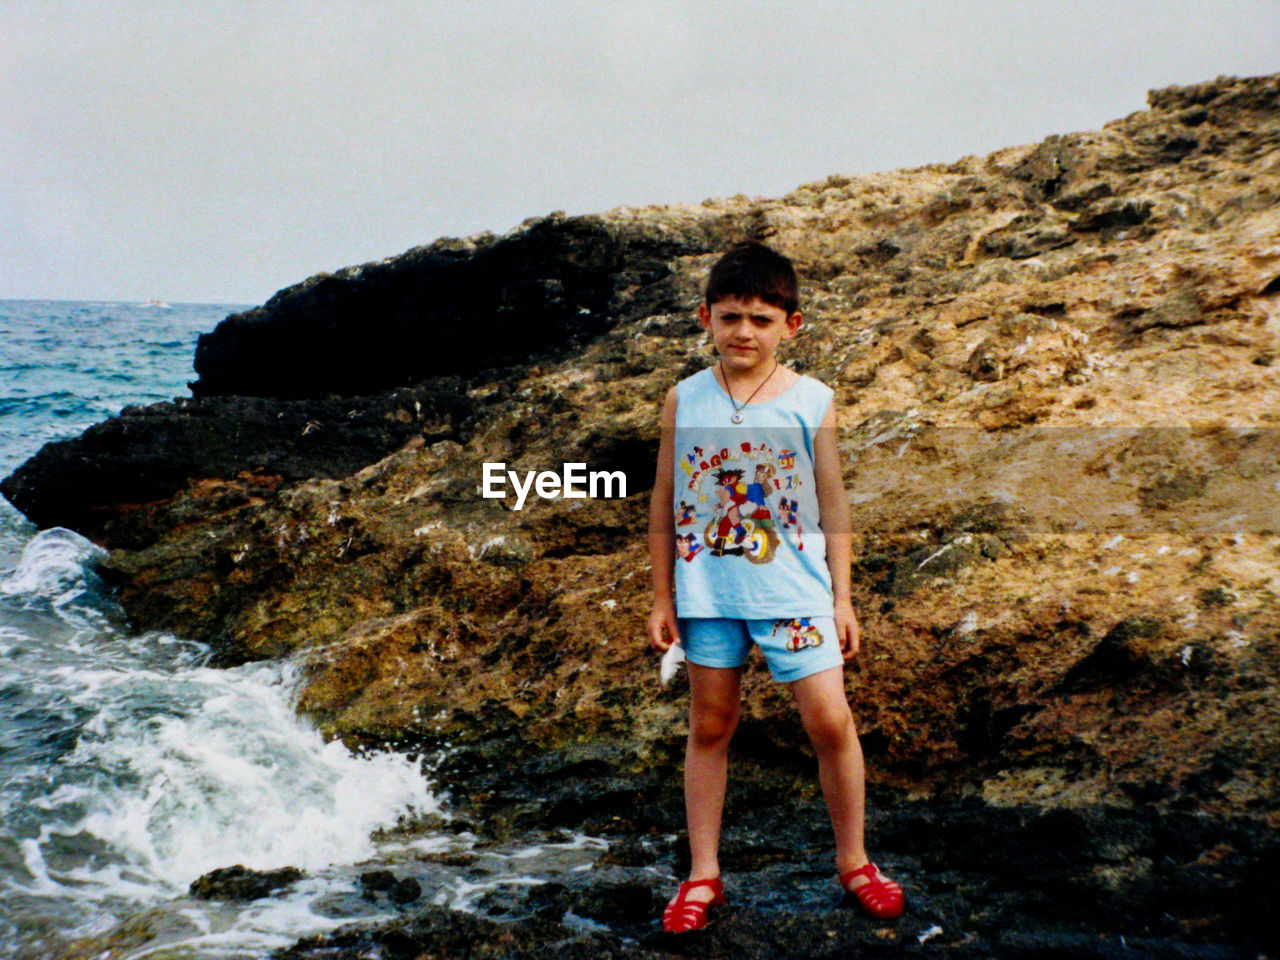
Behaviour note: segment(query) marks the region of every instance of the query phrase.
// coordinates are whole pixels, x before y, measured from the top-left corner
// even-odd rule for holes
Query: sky
[[[431,0],[0,0],[0,298],[256,303],[313,273],[390,256],[439,237],[508,230],[528,217],[736,195],[776,196],[833,174],[852,175],[951,160],[1100,125],[1144,108],[1149,88],[1280,72],[1280,0],[607,0],[453,2]]]

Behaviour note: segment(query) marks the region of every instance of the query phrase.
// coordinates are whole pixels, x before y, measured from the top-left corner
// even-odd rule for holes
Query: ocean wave
[[[183,896],[192,880],[213,869],[238,864],[262,870],[294,865],[317,876],[286,898],[261,906],[280,915],[267,917],[255,905],[239,917],[226,942],[242,948],[264,936],[275,946],[328,925],[304,906],[325,888],[324,871],[376,856],[378,832],[409,818],[438,813],[440,804],[415,759],[394,753],[356,754],[338,741],[329,742],[292,709],[294,674],[286,664],[255,664],[225,671],[196,665],[177,667],[102,664],[90,657],[41,673],[40,683],[57,690],[63,709],[82,716],[75,747],[43,770],[30,767],[0,790],[6,828],[0,831],[0,854],[17,861],[0,881],[0,897],[24,913],[23,928],[36,918],[67,918],[78,935],[107,929],[118,917]],[[180,941],[216,953],[215,945],[192,929]],[[161,635],[128,640],[161,643]],[[14,939],[30,936],[11,927]]]
[[[28,605],[47,605],[62,619],[74,625],[99,626],[109,611],[103,608],[107,590],[93,567],[107,556],[107,551],[86,538],[66,528],[56,527],[40,531],[27,543],[15,567],[0,579],[0,595],[14,598]]]

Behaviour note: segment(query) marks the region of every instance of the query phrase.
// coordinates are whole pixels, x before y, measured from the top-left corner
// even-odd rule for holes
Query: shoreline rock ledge
[[[535,219],[504,235],[443,240],[387,260],[311,278],[200,337],[192,397],[124,412],[73,440],[48,445],[0,485],[0,491],[38,524],[72,526],[111,549],[104,568],[134,624],[208,641],[221,665],[288,655],[303,664],[298,709],[348,743],[451,749],[433,773],[484,834],[586,827],[608,838],[617,891],[662,898],[652,867],[675,869],[683,690],[661,692],[643,638],[648,596],[644,530],[659,401],[670,384],[711,361],[691,314],[709,263],[733,239],[763,237],[795,259],[805,278],[806,323],[785,359],[835,387],[855,529],[854,590],[866,641],[847,675],[878,805],[871,841],[918,897],[909,921],[945,931],[927,942],[902,929],[834,920],[828,947],[789,933],[814,919],[794,904],[752,903],[709,940],[668,944],[572,885],[464,922],[428,907],[398,927],[299,944],[293,956],[333,956],[373,948],[410,955],[452,922],[493,947],[485,956],[527,956],[557,938],[585,955],[698,955],[843,956],[850,938],[891,955],[1046,956],[1253,956],[1270,946],[1280,805],[1280,432],[1280,75],[1154,90],[1145,109],[1094,130],[909,170],[828,178],[776,199],[743,198]],[[821,816],[792,703],[754,667],[748,674],[731,817]],[[625,499],[505,501],[478,497],[482,463],[527,472],[575,461],[628,475]],[[763,829],[729,835],[738,864],[801,891],[830,854],[820,833],[787,834],[772,855]],[[592,918],[639,941],[560,925],[565,914]]]

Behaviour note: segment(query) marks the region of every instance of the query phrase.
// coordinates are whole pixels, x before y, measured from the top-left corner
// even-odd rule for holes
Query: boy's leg
[[[845,692],[842,667],[833,667],[792,682],[803,725],[817,755],[820,780],[835,835],[838,873],[842,874],[865,865],[868,861],[864,843],[865,813],[865,792],[863,757]],[[868,882],[866,877],[855,878],[852,889]]]
[[[729,743],[739,721],[742,667],[722,668],[702,666],[691,662],[687,664],[691,693],[690,714],[684,780],[687,819],[691,859],[690,880],[719,877],[718,848],[727,777]],[[691,900],[710,900],[713,894],[705,886],[690,893]]]

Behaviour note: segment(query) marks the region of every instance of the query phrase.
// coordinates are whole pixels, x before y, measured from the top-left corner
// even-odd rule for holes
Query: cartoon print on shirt
[[[770,563],[780,542],[777,518],[782,517],[784,504],[790,519],[783,528],[799,530],[799,500],[794,498],[801,485],[795,474],[796,452],[787,448],[778,453],[766,443],[744,441],[733,447],[724,447],[710,454],[700,446],[694,446],[677,459],[677,465],[688,477],[687,488],[693,495],[680,499],[673,518],[677,528],[696,524],[703,527],[703,541],[696,550],[683,533],[677,534],[677,552],[681,559],[690,560],[705,546],[710,557],[742,557],[755,564]],[[776,516],[770,506],[775,494],[784,493]]]
[[[796,530],[798,550],[803,550],[803,536],[800,518],[798,501],[794,498],[789,500],[784,496],[778,503],[778,513],[784,531],[794,526]]]
[[[750,502],[748,495],[748,486],[743,482],[743,470],[723,469],[715,473],[718,510],[707,526],[704,534],[713,556],[743,556],[753,563],[761,564],[771,561],[778,541],[771,519],[766,516],[756,520],[755,509],[744,510]]]
[[[676,548],[678,556],[687,562],[692,560],[703,548],[702,544],[698,542],[695,534],[690,533],[682,536],[677,535],[676,540]]]
[[[809,618],[794,618],[777,620],[771,634],[776,635],[780,628],[785,628],[789,637],[785,645],[787,651],[796,652],[809,647],[819,647],[823,641],[820,631],[814,626]]]
[[[759,521],[772,519],[767,504],[768,483],[776,474],[776,470],[771,463],[758,463],[755,468],[754,477],[754,482],[747,486],[746,495],[748,501],[755,505],[751,515],[752,519]]]

